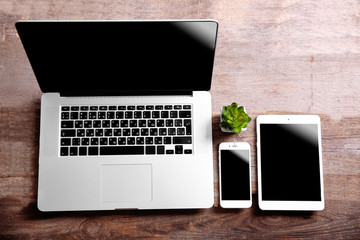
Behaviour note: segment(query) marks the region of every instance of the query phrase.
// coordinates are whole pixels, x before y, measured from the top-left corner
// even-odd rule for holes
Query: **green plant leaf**
[[[246,128],[251,119],[244,111],[244,107],[242,106],[238,106],[237,102],[233,102],[231,105],[225,106],[222,107],[222,122],[220,123],[220,127],[228,129],[229,131],[233,131],[239,134],[242,130],[242,128]]]

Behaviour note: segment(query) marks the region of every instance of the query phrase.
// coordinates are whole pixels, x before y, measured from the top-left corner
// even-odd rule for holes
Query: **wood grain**
[[[98,1],[42,0],[0,0],[0,239],[35,239],[142,238],[261,239],[283,238],[298,239],[360,239],[360,109],[360,2],[355,0],[333,1],[318,0],[234,1],[188,0],[184,1],[146,0],[125,1],[107,0]],[[212,87],[215,196],[215,207],[203,210],[185,210],[42,213],[36,208],[40,101],[41,93],[14,27],[15,21],[25,19],[204,19],[218,19],[219,30]],[[257,205],[256,143],[255,120],[259,114],[316,114],[321,117],[323,146],[323,159],[325,194],[325,210],[318,212],[262,212]],[[224,141],[246,141],[252,145],[253,206],[249,209],[237,210],[224,210],[219,207],[218,196],[218,144]],[[245,106],[253,120],[246,131],[238,135],[222,133],[218,127],[220,107],[235,101]]]

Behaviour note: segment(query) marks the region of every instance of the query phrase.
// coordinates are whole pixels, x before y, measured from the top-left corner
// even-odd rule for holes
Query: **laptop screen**
[[[36,77],[43,92],[57,92],[74,95],[107,95],[133,93],[176,92],[183,91],[210,90],[217,33],[217,23],[212,21],[59,21],[22,21],[15,24]]]

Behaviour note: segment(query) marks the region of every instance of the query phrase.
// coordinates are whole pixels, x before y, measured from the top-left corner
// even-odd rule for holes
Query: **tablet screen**
[[[321,185],[318,132],[318,124],[265,124],[260,124],[261,168],[262,200],[269,201],[321,201]]]

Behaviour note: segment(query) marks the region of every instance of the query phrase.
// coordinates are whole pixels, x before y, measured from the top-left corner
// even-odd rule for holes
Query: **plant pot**
[[[227,133],[236,133],[233,131],[229,131],[228,129],[221,127],[221,131]],[[222,121],[222,109],[221,107],[220,116],[220,124]],[[242,131],[240,132],[246,131],[247,128],[242,128]],[[246,114],[246,110],[244,106],[244,111]]]

